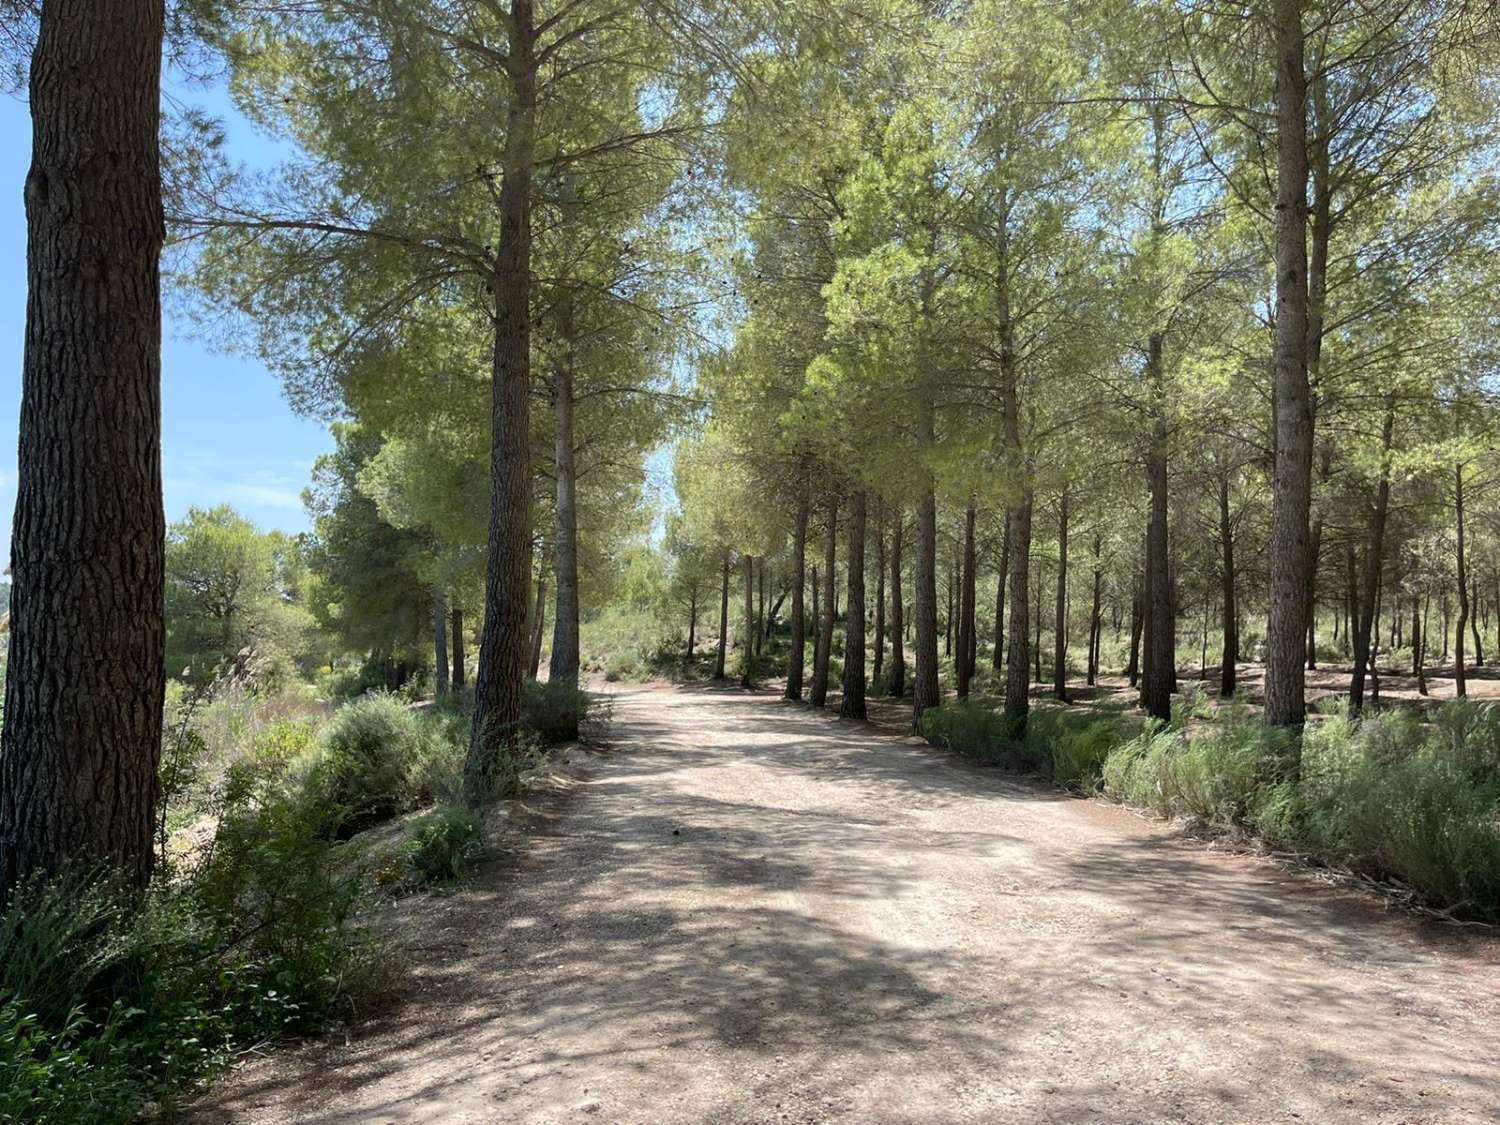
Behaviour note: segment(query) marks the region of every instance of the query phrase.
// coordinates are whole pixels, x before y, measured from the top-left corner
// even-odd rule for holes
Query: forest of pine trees
[[[45,962],[38,925],[62,892],[81,903],[61,947],[132,925],[129,954],[34,1014],[36,979],[0,969],[0,1042],[39,1067],[106,1029],[136,1045],[97,1060],[96,1120],[122,1119],[268,1034],[319,1027],[349,1000],[328,967],[364,956],[337,848],[376,822],[415,814],[410,879],[462,869],[494,803],[516,795],[548,744],[574,743],[601,681],[729,678],[855,720],[899,721],[936,745],[1238,831],[1404,887],[1436,910],[1500,918],[1500,716],[1477,704],[1500,693],[1500,14],[1469,0],[978,0],[974,2],[615,0],[14,0],[0,4],[0,46],[33,125],[25,198],[25,322],[0,788],[0,960]],[[163,303],[171,316],[276,375],[293,410],[330,428],[305,493],[306,532],[263,532],[227,505],[168,514],[162,495]],[[1380,791],[1420,790],[1440,820],[1416,858],[1327,828],[1356,790],[1322,789],[1333,729],[1345,764],[1396,740],[1395,772],[1461,745],[1465,755]],[[1220,740],[1256,756],[1239,796],[1199,807],[1146,773]],[[171,79],[226,93],[236,117],[276,142],[275,162],[247,162],[210,114],[162,93]],[[0,1096],[0,1120],[57,1120],[77,1092],[57,1072]],[[256,1008],[243,985],[295,945],[291,1014]],[[153,1061],[184,1020],[203,1034],[192,1060]],[[181,835],[195,826],[222,841],[190,860]],[[322,873],[305,894],[278,883],[289,866]],[[161,1003],[125,1002],[127,976]]]

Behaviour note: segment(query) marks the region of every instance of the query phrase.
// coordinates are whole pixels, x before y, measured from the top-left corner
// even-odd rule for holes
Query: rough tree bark
[[[1165,720],[1170,717],[1170,700],[1175,678],[1175,625],[1169,568],[1168,491],[1167,435],[1164,404],[1160,404],[1154,415],[1150,449],[1147,458],[1147,477],[1151,507],[1147,529],[1144,597],[1146,656],[1141,688],[1141,705],[1150,717]],[[1163,336],[1154,332],[1149,339],[1147,364],[1148,376],[1157,394],[1163,394]]]
[[[580,657],[577,483],[574,420],[575,409],[573,340],[575,333],[572,295],[566,292],[559,298],[556,317],[562,353],[554,370],[551,391],[554,414],[555,538],[554,562],[556,583],[553,640],[549,664],[549,682],[578,687]],[[576,726],[560,733],[565,737],[576,736]]]
[[[495,340],[493,353],[491,467],[485,610],[475,688],[475,711],[465,777],[465,797],[472,806],[485,803],[513,781],[515,771],[502,766],[511,752],[521,716],[523,681],[527,660],[525,632],[530,554],[530,448],[531,206],[535,156],[536,98],[536,34],[532,0],[511,0],[506,68],[512,82],[506,111],[504,157],[498,199],[500,231],[490,283],[495,303]]]
[[[730,568],[730,553],[726,547],[723,554],[721,572],[721,597],[718,637],[713,677],[716,681],[725,679],[728,625],[729,582]]]
[[[1220,695],[1224,699],[1232,696],[1236,689],[1238,650],[1238,610],[1236,602],[1236,574],[1233,525],[1230,503],[1230,485],[1228,473],[1224,471],[1219,478],[1219,500],[1222,597],[1222,647]]]
[[[1006,581],[1010,563],[1010,538],[1009,521],[1007,517],[1006,526],[1002,535],[1002,544],[997,576],[994,636],[994,644],[992,652],[992,667],[997,673],[1002,669],[1005,651],[1004,638]]]
[[[1090,617],[1090,630],[1087,663],[1087,684],[1093,687],[1096,683],[1099,671],[1099,656],[1102,627],[1102,583],[1103,579],[1102,560],[1102,535],[1096,530],[1093,543],[1092,597]]]
[[[831,649],[836,613],[836,556],[838,504],[836,498],[830,498],[828,508],[828,520],[824,554],[822,601],[822,610],[810,697],[811,704],[821,708],[826,705]]]
[[[1058,548],[1058,573],[1056,587],[1054,625],[1054,667],[1053,688],[1055,697],[1065,703],[1069,702],[1067,688],[1067,627],[1068,605],[1068,536],[1070,489],[1065,485],[1059,499]]]
[[[915,591],[916,652],[913,691],[913,722],[917,722],[926,708],[938,706],[940,702],[938,670],[936,560],[936,500],[931,470],[924,468],[922,487],[916,510],[917,560]],[[924,450],[933,447],[935,436],[934,411],[929,401],[922,412],[919,437]]]
[[[744,612],[741,651],[740,683],[747,688],[752,685],[754,678],[755,656],[754,644],[755,634],[755,613],[754,598],[755,576],[754,557],[747,553],[743,557],[743,581],[744,589],[743,608]]]
[[[961,699],[968,697],[974,670],[976,619],[976,571],[975,538],[976,510],[972,495],[965,513],[965,532],[960,583],[959,621],[956,669],[957,696]]]
[[[1304,671],[1313,424],[1307,366],[1308,315],[1307,236],[1308,205],[1307,86],[1302,0],[1274,0],[1277,75],[1276,330],[1275,340],[1274,411],[1275,437],[1271,532],[1269,546],[1271,580],[1265,679],[1265,721],[1269,726],[1300,727],[1305,719]]]
[[[802,695],[805,659],[806,621],[805,611],[806,549],[809,508],[805,486],[799,498],[793,540],[793,565],[790,649],[788,655],[786,684],[784,695],[788,700],[800,700]]]
[[[1465,513],[1463,491],[1464,466],[1461,462],[1455,469],[1456,571],[1458,598],[1458,613],[1453,649],[1455,665],[1454,675],[1456,697],[1463,698],[1467,696],[1464,639],[1464,631],[1468,621],[1470,609],[1467,587],[1465,530]]]
[[[529,644],[530,649],[527,673],[531,679],[535,679],[539,672],[547,606],[547,575],[550,569],[551,559],[550,550],[545,546],[538,567],[535,601],[530,618],[531,630]]]
[[[1383,559],[1384,537],[1389,507],[1390,485],[1390,462],[1395,414],[1394,397],[1389,397],[1382,432],[1381,472],[1373,510],[1364,562],[1362,602],[1363,610],[1357,623],[1354,641],[1354,666],[1351,679],[1349,702],[1351,709],[1357,712],[1363,707],[1366,674],[1370,666],[1372,630],[1375,626],[1375,609],[1380,587]]]
[[[865,587],[864,565],[867,509],[866,492],[856,491],[852,498],[849,517],[848,532],[846,639],[840,717],[863,720],[866,716]]]
[[[448,659],[448,649],[446,633],[447,614],[444,593],[437,589],[434,593],[433,620],[435,693],[438,698],[444,698],[449,692]]]
[[[876,588],[873,632],[875,640],[872,673],[872,679],[879,683],[884,667],[885,627],[885,513],[883,500],[876,499]]]
[[[452,605],[450,616],[451,648],[451,685],[454,691],[462,691],[466,684],[466,660],[464,630],[464,617],[461,604],[455,599]]]
[[[902,557],[904,526],[904,512],[898,510],[892,533],[890,562],[891,572],[891,619],[890,623],[891,657],[891,669],[887,687],[887,695],[897,699],[904,695],[906,666],[904,646],[904,632],[905,626],[902,581]]]
[[[31,65],[32,158],[24,193],[27,227],[27,293],[16,506],[10,547],[13,582],[3,737],[0,743],[0,902],[18,880],[51,875],[74,861],[107,863],[126,884],[144,886],[151,868],[165,673],[163,612],[164,538],[160,452],[160,250],[163,239],[159,145],[160,66],[164,19],[162,0],[46,0]]]

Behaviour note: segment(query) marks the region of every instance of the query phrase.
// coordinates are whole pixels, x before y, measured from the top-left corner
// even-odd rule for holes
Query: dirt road
[[[484,871],[471,890],[425,903],[432,915],[411,955],[418,993],[394,1015],[343,1039],[275,1053],[229,1076],[193,1119],[206,1122],[1198,1122],[1471,1122],[1500,1120],[1500,955],[1494,942],[1420,923],[1259,860],[1213,852],[1125,811],[969,767],[916,742],[758,696],[649,688],[618,693],[612,751],[589,756],[573,791],[544,800],[523,854]]]

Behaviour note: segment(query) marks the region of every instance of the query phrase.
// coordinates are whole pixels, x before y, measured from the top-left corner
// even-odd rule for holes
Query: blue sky
[[[167,520],[179,520],[190,507],[229,502],[262,527],[298,531],[309,526],[300,498],[315,458],[333,446],[325,425],[296,416],[284,401],[279,381],[251,357],[221,354],[193,336],[191,324],[168,303],[163,328],[163,470]],[[22,193],[30,152],[30,113],[23,99],[0,96],[0,199],[0,511],[8,556],[9,529],[14,510],[25,304],[25,222]],[[229,158],[258,166],[275,160],[277,143],[260,136],[233,111],[223,90],[168,88],[173,95],[225,118]]]

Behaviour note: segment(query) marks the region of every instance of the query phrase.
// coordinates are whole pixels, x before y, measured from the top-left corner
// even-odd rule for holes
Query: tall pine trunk
[[[1274,391],[1274,467],[1270,543],[1271,579],[1265,679],[1265,722],[1271,726],[1300,727],[1305,719],[1304,668],[1307,607],[1313,420],[1307,367],[1308,313],[1307,219],[1308,215],[1307,86],[1302,0],[1274,0],[1277,81],[1276,319]]]
[[[1458,615],[1453,648],[1455,667],[1454,675],[1456,696],[1464,699],[1467,695],[1464,640],[1464,631],[1468,622],[1470,608],[1467,585],[1465,529],[1465,514],[1463,490],[1464,467],[1461,462],[1455,469],[1456,562],[1458,601]]]
[[[11,538],[12,595],[3,738],[0,742],[0,903],[18,881],[55,874],[70,864],[104,863],[125,883],[142,887],[150,876],[164,692],[164,528],[160,451],[161,418],[159,257],[163,238],[159,145],[160,68],[164,20],[162,0],[46,0],[31,64],[32,157],[24,193],[27,229],[27,292],[16,505]]]
[[[904,647],[904,632],[905,626],[902,581],[902,557],[904,530],[904,513],[898,510],[893,529],[890,561],[891,573],[891,619],[890,623],[891,657],[891,668],[887,686],[887,694],[894,699],[904,696],[905,686],[906,662]]]
[[[816,648],[813,679],[809,702],[820,708],[826,705],[832,641],[835,621],[837,518],[837,498],[830,498],[824,555],[822,601],[818,643]]]
[[[1002,538],[1002,544],[997,576],[997,587],[995,609],[994,644],[992,654],[992,669],[998,673],[1002,668],[1005,650],[1004,638],[1005,610],[1007,576],[1010,564],[1010,532],[1008,514]]]
[[[556,319],[563,351],[553,375],[555,498],[555,618],[549,668],[549,681],[576,689],[579,681],[580,649],[577,483],[574,426],[574,324],[572,295],[566,292],[559,298]],[[560,734],[567,739],[576,735],[576,721]]]
[[[1144,600],[1144,632],[1146,651],[1141,690],[1141,705],[1150,717],[1165,720],[1170,717],[1170,699],[1175,683],[1175,620],[1169,566],[1167,430],[1164,416],[1165,404],[1159,402],[1153,424],[1151,445],[1147,460],[1147,479],[1151,506],[1147,531]],[[1163,338],[1159,332],[1150,337],[1148,347],[1148,373],[1157,395],[1163,394]]]
[[[958,655],[955,663],[958,698],[968,698],[974,670],[976,619],[976,570],[975,537],[976,511],[972,496],[965,513],[965,528],[959,599]]]
[[[867,510],[866,493],[860,489],[852,498],[849,516],[848,535],[846,639],[840,716],[844,718],[862,719],[866,717],[865,590],[864,564]]]
[[[460,691],[466,686],[466,660],[464,630],[464,617],[461,604],[455,599],[452,605],[450,616],[451,648],[451,684],[454,691]]]
[[[1099,660],[1103,622],[1102,617],[1102,584],[1103,580],[1102,557],[1102,535],[1096,530],[1093,543],[1092,597],[1090,617],[1090,631],[1087,664],[1087,684],[1092,687],[1096,684],[1099,672]]]
[[[743,583],[744,587],[740,679],[742,686],[748,687],[753,684],[756,653],[754,648],[755,638],[755,621],[754,592],[755,576],[754,557],[747,553],[743,556]]]
[[[1219,482],[1219,497],[1222,597],[1222,647],[1220,697],[1227,698],[1233,695],[1236,689],[1238,650],[1238,613],[1236,593],[1236,576],[1233,527],[1230,499],[1229,477],[1227,472],[1221,474]]]
[[[885,626],[885,513],[883,500],[877,499],[876,544],[876,588],[873,631],[875,642],[872,671],[872,679],[877,682],[881,679],[884,668]]]
[[[809,517],[809,506],[805,486],[799,497],[793,540],[793,561],[791,631],[784,696],[789,700],[800,700],[802,696],[805,658],[806,626],[805,606],[806,566],[806,548]]]
[[[1055,697],[1064,703],[1068,702],[1067,679],[1068,556],[1068,533],[1070,493],[1066,485],[1059,499],[1058,547],[1059,556],[1056,589],[1054,623],[1054,665],[1053,688]]]
[[[446,696],[449,691],[448,649],[446,632],[447,616],[444,593],[440,590],[435,590],[434,595],[433,624],[435,696],[440,699]]]
[[[1350,708],[1356,712],[1362,709],[1366,676],[1370,666],[1372,631],[1376,627],[1375,608],[1380,588],[1383,558],[1384,537],[1389,506],[1390,484],[1390,461],[1394,422],[1394,398],[1388,398],[1382,434],[1382,463],[1364,563],[1362,603],[1363,610],[1357,623],[1354,644],[1354,662],[1349,699]]]
[[[530,650],[528,664],[528,676],[533,679],[538,678],[545,626],[547,603],[547,576],[551,563],[551,553],[545,548],[538,567],[535,599],[531,617]]]
[[[490,283],[494,298],[495,319],[492,382],[490,492],[485,609],[475,690],[475,710],[464,784],[466,801],[477,806],[513,787],[517,773],[506,760],[512,754],[521,716],[524,674],[527,668],[526,633],[531,524],[530,505],[531,200],[535,158],[536,94],[536,38],[532,0],[511,0],[506,69],[512,83],[505,124],[505,149],[498,203],[500,232]]]
[[[1010,543],[1010,598],[1006,672],[1005,714],[1017,723],[1018,736],[1029,710],[1030,616],[1029,598],[1030,576],[1030,558],[1033,500],[1031,492],[1027,488],[1019,502],[1008,511],[1008,536]]]
[[[726,548],[723,553],[721,572],[721,593],[718,637],[713,678],[717,680],[724,680],[726,671],[726,659],[728,628],[729,582],[730,570],[730,551]]]

